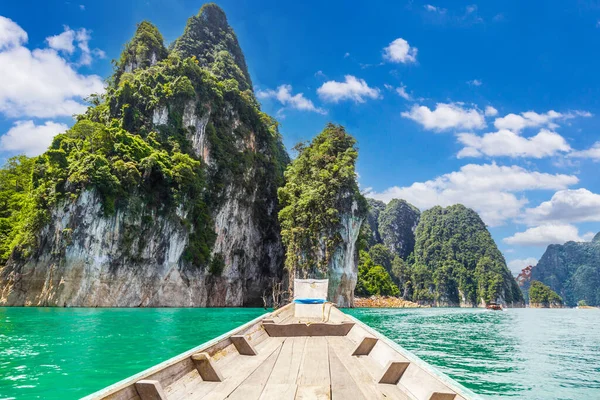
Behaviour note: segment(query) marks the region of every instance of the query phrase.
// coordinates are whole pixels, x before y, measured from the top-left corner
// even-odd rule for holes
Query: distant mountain
[[[598,233],[591,242],[568,242],[563,245],[554,244],[549,246],[536,266],[532,268],[530,280],[536,280],[542,282],[560,295],[567,306],[576,306],[578,301],[583,300],[590,306],[600,306],[600,233]]]
[[[439,306],[479,306],[492,302],[496,302],[511,306],[520,306],[524,304],[523,295],[507,267],[505,261],[482,220],[476,212],[461,205],[444,208],[437,206],[421,214],[417,208],[403,200],[392,200],[384,209],[381,202],[369,199],[369,216],[363,232],[363,244],[375,264],[379,263],[389,271],[404,299]]]

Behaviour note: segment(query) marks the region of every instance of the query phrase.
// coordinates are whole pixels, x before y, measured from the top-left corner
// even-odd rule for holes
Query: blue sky
[[[287,147],[312,137],[329,121],[344,125],[359,141],[360,155],[358,169],[360,186],[371,196],[387,201],[395,197],[404,198],[423,209],[460,202],[479,211],[513,270],[539,258],[549,243],[590,239],[600,228],[600,183],[598,175],[600,156],[599,118],[600,112],[600,6],[597,2],[531,1],[408,1],[332,2],[229,1],[216,2],[224,9],[244,51],[256,91],[265,111],[278,117]],[[110,60],[118,57],[124,43],[131,38],[137,23],[147,18],[158,26],[168,44],[181,34],[188,17],[196,13],[203,2],[163,0],[115,1],[19,1],[0,5],[0,159],[19,153],[40,154],[54,135],[74,123],[70,115],[82,110],[82,98],[102,88],[102,80],[112,72]]]

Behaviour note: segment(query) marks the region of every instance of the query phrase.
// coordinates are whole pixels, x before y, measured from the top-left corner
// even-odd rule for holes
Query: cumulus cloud
[[[553,129],[557,127],[556,121],[578,117],[589,117],[593,115],[587,111],[582,111],[578,110],[565,113],[560,113],[553,110],[548,111],[548,112],[540,114],[533,111],[524,112],[519,115],[511,113],[503,117],[496,118],[494,124],[497,129],[506,129],[517,133],[526,128],[546,126],[547,127]]]
[[[345,82],[331,81],[325,82],[322,86],[317,89],[317,93],[323,100],[336,103],[343,100],[351,100],[357,103],[363,103],[367,98],[376,99],[380,97],[380,93],[379,89],[369,87],[365,80],[357,78],[351,75],[345,75]]]
[[[276,90],[269,89],[264,91],[257,91],[257,97],[260,99],[265,99],[272,98],[277,100],[283,105],[297,110],[314,112],[322,114],[326,114],[326,111],[315,106],[312,101],[304,97],[303,93],[298,93],[292,96],[292,86],[288,84],[280,85]]]
[[[18,121],[9,129],[7,133],[0,137],[0,150],[9,152],[24,153],[28,156],[36,156],[43,153],[51,143],[54,136],[67,130],[68,126],[64,124],[50,121],[46,121],[43,125],[36,125],[32,120],[26,121]]]
[[[498,114],[498,110],[495,108],[491,106],[487,106],[485,109],[485,113],[484,111],[485,116],[495,116]]]
[[[550,200],[542,203],[537,207],[525,209],[523,221],[531,225],[543,223],[567,223],[593,221],[600,221],[600,195],[583,188],[572,190],[562,190],[555,193]]]
[[[416,47],[411,47],[407,41],[402,38],[398,38],[392,42],[384,49],[383,56],[385,60],[396,63],[412,63],[416,62],[416,58],[418,50]]]
[[[410,110],[401,114],[403,117],[411,119],[417,122],[427,129],[437,131],[447,130],[452,128],[467,129],[480,129],[486,126],[484,115],[481,111],[475,108],[466,108],[458,103],[437,103],[434,111],[425,106],[414,105]]]
[[[580,236],[578,228],[570,224],[544,224],[539,226],[530,228],[522,232],[517,232],[512,236],[502,239],[505,243],[513,245],[528,246],[536,246],[545,247],[551,244],[563,244],[569,241],[583,242],[591,240],[595,234],[592,231]]]
[[[542,173],[534,171],[530,171],[518,166],[501,166],[494,163],[482,165],[472,164],[465,165],[458,171],[442,175],[434,179],[423,182],[417,182],[405,187],[391,187],[381,192],[369,191],[365,195],[387,202],[394,198],[404,199],[422,209],[427,209],[437,205],[446,206],[460,203],[477,211],[488,225],[497,226],[520,215],[522,209],[528,201],[525,197],[517,197],[517,193],[534,190],[560,190],[577,183],[578,177],[571,175]]]
[[[470,133],[461,133],[457,135],[458,142],[465,146],[457,155],[458,158],[470,157],[493,156],[523,157],[540,158],[552,156],[556,155],[562,152],[567,152],[571,150],[570,146],[562,136],[549,130],[543,129],[535,136],[528,138],[523,137],[509,130],[503,129],[497,132],[487,133],[481,136]]]
[[[600,142],[597,142],[588,149],[584,150],[571,152],[569,155],[570,157],[583,158],[588,158],[594,160],[600,160]]]
[[[17,24],[13,21],[5,17],[0,16],[0,50],[8,49],[19,46],[27,42],[28,36],[26,32]]]
[[[518,275],[521,271],[523,269],[527,267],[528,266],[533,266],[537,265],[538,260],[536,258],[532,257],[527,257],[529,258],[519,259],[515,259],[508,262],[507,265],[509,269],[514,275]]]
[[[93,93],[98,93],[104,91],[104,83],[98,75],[84,75],[77,72],[76,67],[60,55],[56,49],[52,48],[30,50],[22,45],[27,41],[27,34],[14,22],[4,17],[0,17],[0,112],[9,117],[19,117],[23,116],[45,118],[68,116],[86,111],[86,106],[80,101]],[[65,48],[65,40],[52,41],[57,46],[61,45]]]
[[[480,86],[482,85],[482,81],[478,79],[472,79],[474,80],[467,81],[467,84],[471,86]]]

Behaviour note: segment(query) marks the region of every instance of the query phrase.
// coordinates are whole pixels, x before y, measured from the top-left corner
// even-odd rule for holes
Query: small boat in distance
[[[491,302],[492,303],[490,303],[486,305],[486,309],[498,311],[503,311],[503,307],[499,304]]]
[[[348,399],[477,400],[478,396],[376,331],[351,316],[347,315],[325,300],[327,284],[317,280],[295,280],[295,301],[273,312],[266,314],[215,339],[88,396],[83,400],[111,399],[115,400],[252,399]],[[324,289],[323,294],[315,297],[315,288],[320,292]]]

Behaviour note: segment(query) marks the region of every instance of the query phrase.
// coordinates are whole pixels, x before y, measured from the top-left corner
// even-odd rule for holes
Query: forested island
[[[142,22],[116,62],[104,93],[93,95],[88,108],[67,131],[56,136],[47,151],[38,157],[13,156],[0,171],[0,305],[139,307],[267,306],[290,297],[294,277],[329,278],[329,299],[341,306],[353,306],[353,296],[394,296],[411,303],[433,306],[483,307],[492,302],[515,308],[525,306],[525,298],[483,221],[476,212],[460,204],[443,208],[438,206],[423,211],[399,198],[387,203],[364,197],[358,187],[355,166],[359,155],[356,140],[341,126],[330,122],[311,142],[296,145],[292,159],[283,145],[277,120],[261,111],[242,51],[222,9],[209,3],[189,19],[182,35],[167,47],[159,30],[149,21]],[[568,306],[579,300],[598,305],[600,292],[588,282],[598,282],[598,235],[580,258],[570,257],[570,243],[559,250],[561,263],[576,264],[565,276],[547,272],[558,257],[544,256],[532,276],[549,287],[530,284],[539,304],[557,304],[562,296]]]

